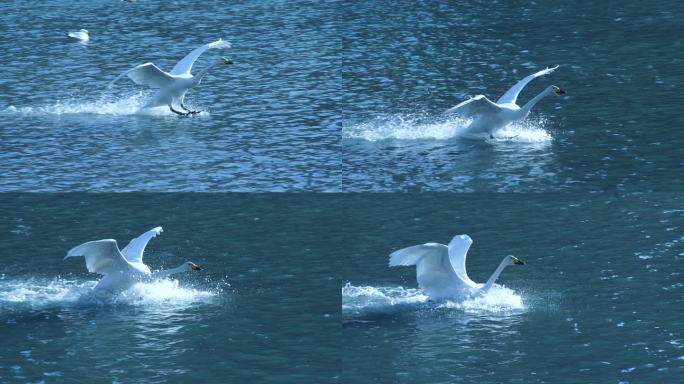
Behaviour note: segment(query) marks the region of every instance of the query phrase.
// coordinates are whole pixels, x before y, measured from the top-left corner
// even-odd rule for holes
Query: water
[[[0,201],[0,232],[2,239],[0,278],[0,381],[4,383],[46,382],[114,383],[258,382],[275,383],[330,382],[339,374],[339,280],[324,255],[334,255],[336,247],[326,238],[334,212],[326,208],[331,199],[314,195],[239,195],[130,194],[4,195]],[[151,283],[138,285],[119,295],[104,298],[91,292],[98,276],[87,273],[83,259],[61,260],[71,247],[92,239],[116,238],[122,247],[133,237],[157,225],[162,225],[165,231],[148,244],[144,259],[153,269],[172,268],[189,259],[200,265],[202,270]],[[300,213],[293,217],[291,209]]]
[[[616,1],[600,2],[582,1],[569,4],[547,1],[513,5],[506,1],[422,2],[395,2],[377,1],[354,5],[341,16],[343,49],[346,64],[342,67],[342,87],[345,92],[342,115],[343,190],[352,191],[552,192],[682,190],[682,148],[678,128],[684,121],[678,107],[684,102],[678,84],[683,75],[681,42],[671,36],[684,31],[684,7],[664,1],[628,4]],[[524,103],[552,83],[568,91],[566,97],[548,97],[535,106],[529,120],[511,129],[500,139],[487,142],[462,137],[466,122],[442,117],[442,112],[473,95],[484,94],[494,101],[521,78],[554,64],[561,66],[554,73],[534,80],[522,91],[519,101]]]
[[[534,2],[518,4],[502,1],[232,1],[49,1],[0,4],[0,67],[0,336],[0,382],[5,383],[225,383],[673,383],[684,382],[683,261],[684,253],[684,154],[681,143],[684,6],[660,0],[630,4],[616,1]],[[456,233],[467,233],[475,240],[466,265],[473,280],[483,283],[504,255],[515,254],[527,265],[506,269],[488,295],[433,302],[417,287],[414,268],[386,266],[390,251],[430,241],[446,243]],[[151,241],[144,260],[154,269],[170,268],[191,259],[203,270],[137,285],[115,296],[93,294],[98,277],[87,272],[82,259],[61,260],[68,249],[89,239],[116,238],[122,243],[160,224],[165,233]],[[194,48],[220,38],[231,41],[232,49],[203,53],[195,72],[223,55],[235,64],[215,68],[187,95],[186,104],[202,113],[182,118],[164,108],[140,109],[152,92],[123,78],[111,90],[107,85],[125,70],[149,61],[167,70]],[[552,83],[568,93],[541,101],[526,120],[511,125],[486,139],[467,134],[469,121],[442,112],[473,95],[484,94],[495,100],[523,76],[559,64],[557,71],[531,82],[519,96],[522,104]],[[88,28],[91,38],[87,45],[67,38],[67,32]]]
[[[623,196],[549,195],[457,195],[433,194],[357,195],[346,213],[355,220],[341,236],[355,239],[345,243],[346,261],[342,270],[342,382],[442,383],[451,382],[501,383],[598,382],[678,382],[684,368],[684,323],[681,318],[684,245],[684,215],[682,194],[660,194]],[[432,303],[417,287],[414,267],[387,267],[389,253],[402,247],[429,242],[447,243],[453,235],[466,232],[474,239],[466,263],[469,276],[478,283],[486,280],[504,255],[513,254],[525,261],[525,266],[506,268],[488,296]]]
[[[322,2],[314,4],[299,2],[197,2],[45,1],[35,4],[3,4],[0,19],[3,35],[0,50],[5,53],[0,61],[4,74],[0,82],[0,162],[2,166],[0,190],[5,191],[314,191],[338,191],[340,183],[339,126],[335,104],[339,97],[339,80],[335,66],[339,52],[331,6]],[[233,49],[206,51],[193,68],[196,72],[221,56],[231,57],[235,64],[212,69],[198,86],[186,95],[187,106],[204,112],[191,118],[180,118],[164,108],[139,111],[151,92],[124,78],[110,90],[106,87],[119,73],[150,60],[166,71],[194,48],[220,38],[232,41]],[[66,37],[67,32],[83,28],[91,33],[87,46]]]

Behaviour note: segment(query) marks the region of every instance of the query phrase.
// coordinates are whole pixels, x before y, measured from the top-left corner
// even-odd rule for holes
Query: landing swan
[[[447,110],[445,113],[459,115],[466,118],[473,117],[472,123],[468,126],[468,132],[472,134],[480,134],[484,133],[493,139],[493,133],[511,123],[525,118],[529,115],[530,111],[540,100],[549,95],[554,94],[559,96],[565,94],[565,91],[555,85],[551,85],[521,107],[516,104],[518,95],[529,82],[536,78],[553,72],[559,66],[544,69],[528,76],[519,81],[494,103],[483,95],[477,95]]]
[[[436,243],[428,243],[404,248],[390,254],[389,266],[416,266],[417,281],[420,288],[427,293],[431,300],[437,300],[451,298],[462,298],[486,292],[490,289],[504,268],[511,265],[524,265],[523,261],[514,256],[505,256],[497,268],[485,284],[474,283],[467,275],[465,264],[466,256],[473,239],[464,234],[455,236],[448,245]]]
[[[180,272],[200,270],[199,266],[189,261],[185,262],[178,267],[173,269],[151,272],[149,267],[143,263],[143,252],[149,240],[162,232],[162,227],[156,227],[131,240],[123,250],[119,250],[116,240],[108,239],[87,242],[70,249],[65,258],[83,256],[89,272],[103,275],[102,279],[98,282],[94,289],[100,291],[119,291],[124,290],[136,283],[158,279]]]
[[[192,66],[202,53],[209,49],[216,49],[231,48],[231,43],[220,39],[196,48],[176,64],[170,72],[165,72],[150,62],[140,65],[121,74],[110,83],[110,87],[123,76],[127,76],[137,84],[144,85],[159,89],[146,104],[144,107],[151,107],[168,106],[171,111],[179,115],[187,116],[201,112],[188,110],[183,104],[185,94],[190,89],[199,85],[204,75],[215,66],[225,64],[232,64],[232,60],[222,57],[195,75],[191,73]],[[179,111],[174,108],[174,104],[179,106],[183,111]]]

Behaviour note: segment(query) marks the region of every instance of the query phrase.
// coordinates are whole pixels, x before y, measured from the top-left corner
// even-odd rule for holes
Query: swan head
[[[523,261],[516,257],[512,255],[508,255],[509,265],[524,265],[525,263]]]
[[[184,262],[185,269],[188,271],[194,271],[201,270],[201,268],[196,264],[192,262],[188,261],[185,264]]]
[[[233,61],[230,59],[225,57],[221,57],[221,63],[224,64],[233,64]]]
[[[564,95],[566,92],[559,87],[554,85],[552,85],[551,88],[554,94],[558,95],[556,96]]]

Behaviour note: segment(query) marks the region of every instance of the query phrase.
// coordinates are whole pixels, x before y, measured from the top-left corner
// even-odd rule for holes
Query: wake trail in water
[[[469,313],[497,313],[506,314],[525,311],[527,308],[522,297],[506,287],[494,285],[487,294],[461,300],[454,299],[436,302],[430,301],[427,295],[422,290],[400,287],[355,286],[348,283],[342,289],[342,313],[346,316],[360,316],[372,314],[386,314],[410,312],[420,310],[443,309],[453,309]]]
[[[64,100],[58,100],[53,104],[38,106],[28,106],[22,107],[10,106],[5,109],[5,113],[18,113],[26,115],[58,115],[81,114],[109,115],[118,116],[132,115],[175,116],[167,107],[143,108],[149,96],[149,92],[139,92],[137,93],[116,97],[108,96],[103,96],[95,101],[85,101],[81,98],[72,98]]]
[[[477,139],[484,139],[486,135],[472,135],[467,132],[472,119],[465,119],[454,116],[436,118],[426,114],[412,114],[392,114],[379,116],[367,121],[343,125],[342,132],[343,139],[356,139],[374,142],[385,140],[447,140],[456,138]],[[494,142],[504,141],[508,142],[531,143],[550,142],[552,137],[546,130],[547,121],[544,117],[538,116],[533,118],[529,118],[509,125],[495,132],[494,139],[488,139]]]
[[[166,309],[170,307],[182,307],[193,304],[211,302],[219,295],[217,291],[199,289],[180,286],[178,280],[165,279],[147,283],[139,283],[125,291],[114,294],[102,294],[92,291],[97,281],[84,281],[73,279],[56,278],[52,279],[31,278],[25,279],[7,279],[3,277],[0,281],[0,311],[7,310],[39,310],[51,308],[62,308],[99,305],[119,305],[141,307],[148,309],[159,307]]]

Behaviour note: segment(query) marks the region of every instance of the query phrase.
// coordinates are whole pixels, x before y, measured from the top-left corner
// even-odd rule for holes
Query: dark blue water
[[[3,74],[0,84],[0,161],[2,165],[0,191],[290,191],[294,190],[327,191],[340,189],[339,117],[334,105],[340,97],[336,63],[340,53],[331,6],[322,2],[198,2],[47,1],[36,3],[4,3],[0,16],[3,38],[0,45]],[[235,65],[215,67],[185,98],[188,106],[205,112],[192,118],[180,118],[164,108],[151,111],[138,110],[151,92],[124,78],[109,92],[106,85],[123,71],[149,61],[168,71],[192,49],[220,38],[233,42],[229,50],[209,50],[202,55],[194,68],[195,72],[223,55],[231,58]],[[83,28],[91,33],[87,46],[66,37],[67,32]]]
[[[204,382],[280,383],[331,382],[339,373],[339,278],[328,262],[337,248],[327,239],[335,213],[324,195],[218,195],[150,194],[54,195],[37,194],[31,195],[4,195],[0,201],[0,236],[2,240],[0,278],[0,382],[91,383],[173,383]],[[147,284],[140,284],[121,294],[103,298],[90,293],[99,276],[87,273],[84,260],[77,258],[61,260],[71,247],[90,240],[116,238],[122,248],[130,239],[159,224],[165,231],[148,243],[143,260],[154,270],[175,267],[187,259],[200,265],[202,270]]]
[[[571,4],[552,1],[520,2],[476,1],[458,2],[364,2],[348,8],[341,18],[344,27],[342,82],[345,95],[342,117],[343,189],[347,191],[496,191],[503,192],[647,190],[682,190],[682,152],[680,129],[684,121],[679,110],[684,100],[677,84],[684,75],[679,35],[684,31],[684,8],[678,3],[655,1],[640,3],[578,1]],[[494,101],[520,79],[545,67],[561,65],[554,73],[533,81],[520,94],[522,104],[553,83],[567,90],[566,98],[550,97],[541,101],[533,110],[528,120],[507,128],[500,139],[487,142],[463,138],[464,121],[442,116],[442,112],[473,95],[484,94]]]
[[[647,196],[524,195],[492,194],[479,196],[442,194],[398,195],[358,195],[346,213],[354,219],[353,225],[343,227],[346,257],[341,273],[343,278],[342,295],[342,382],[417,383],[575,383],[582,382],[610,383],[679,382],[684,372],[684,324],[681,314],[683,306],[684,215],[682,194],[655,194]],[[469,275],[475,282],[484,282],[505,255],[514,254],[526,262],[524,266],[506,268],[496,282],[501,285],[484,297],[431,304],[417,286],[414,267],[387,267],[389,253],[403,247],[430,242],[448,243],[453,235],[466,232],[474,240],[465,264]]]

